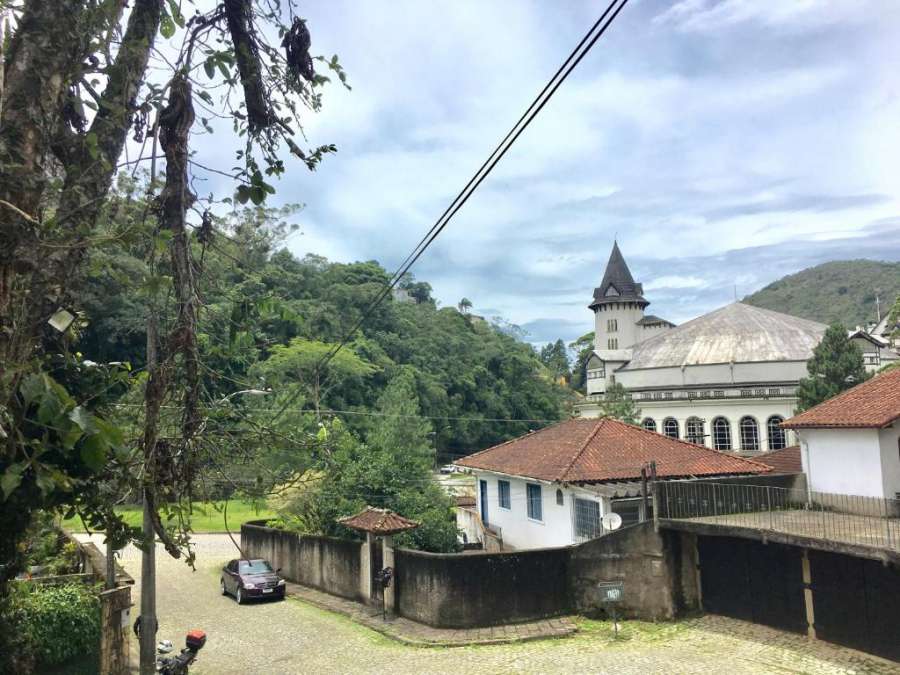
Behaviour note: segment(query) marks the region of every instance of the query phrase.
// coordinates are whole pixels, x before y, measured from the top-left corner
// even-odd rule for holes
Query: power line
[[[587,54],[612,23],[629,0],[612,0],[606,9],[535,98],[523,114],[443,213],[394,273],[390,280],[374,299],[347,333],[334,348],[324,355],[316,365],[315,369],[318,373],[343,347],[439,235],[453,217],[467,201],[550,99],[559,87]],[[283,414],[283,410],[274,416],[273,422]],[[293,402],[289,400],[284,407],[284,410]]]

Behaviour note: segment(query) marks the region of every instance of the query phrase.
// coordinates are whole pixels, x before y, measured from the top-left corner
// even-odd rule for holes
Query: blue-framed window
[[[530,519],[542,521],[542,493],[541,486],[536,484],[526,484],[527,508],[527,514]]]
[[[500,507],[506,509],[511,509],[510,485],[509,481],[503,480],[498,480],[498,498]]]

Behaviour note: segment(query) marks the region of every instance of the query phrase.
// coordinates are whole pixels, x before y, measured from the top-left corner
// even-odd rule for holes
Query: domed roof
[[[735,302],[686,323],[634,346],[632,359],[622,370],[738,362],[807,361],[823,336],[827,326],[816,322],[773,311]]]

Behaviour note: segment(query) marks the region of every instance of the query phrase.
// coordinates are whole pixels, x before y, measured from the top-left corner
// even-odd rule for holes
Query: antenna
[[[879,294],[881,289],[877,288],[873,290],[875,290],[876,314],[876,323],[880,323],[881,319],[880,304],[880,298]]]
[[[737,292],[737,287],[735,283],[733,286],[733,290],[734,300],[736,303],[738,299]]]

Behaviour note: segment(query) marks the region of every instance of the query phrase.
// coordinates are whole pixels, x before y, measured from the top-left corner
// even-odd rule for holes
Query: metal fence
[[[657,506],[660,518],[692,520],[711,524],[773,531],[800,536],[874,547],[900,550],[900,500],[815,492],[805,490],[755,485],[690,481],[663,481],[655,484]]]

